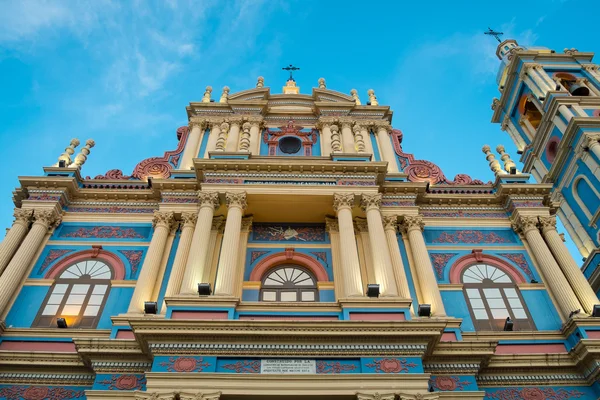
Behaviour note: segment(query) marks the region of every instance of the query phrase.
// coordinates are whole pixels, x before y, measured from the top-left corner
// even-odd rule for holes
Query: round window
[[[288,154],[294,154],[298,152],[300,150],[302,143],[300,139],[295,137],[289,136],[290,137],[285,137],[279,140],[279,147],[282,152]]]

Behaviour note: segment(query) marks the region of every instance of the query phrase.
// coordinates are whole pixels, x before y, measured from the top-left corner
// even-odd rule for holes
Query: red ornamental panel
[[[409,363],[406,359],[390,358],[385,358],[381,359],[377,359],[372,363],[366,365],[367,367],[374,368],[376,373],[396,373],[409,372],[409,369],[417,367],[417,364],[411,362]]]
[[[464,390],[465,386],[467,386],[471,383],[468,381],[460,381],[460,377],[456,376],[438,376],[430,382],[432,387],[440,391],[445,391]]]
[[[351,364],[343,364],[339,362],[335,362],[317,361],[316,366],[316,372],[319,374],[334,374],[341,373],[344,371],[351,371],[355,370],[358,366]]]
[[[221,367],[224,369],[233,371],[237,373],[260,373],[261,361],[259,360],[246,360],[242,361],[238,361],[234,363],[230,364],[225,364]]]
[[[547,388],[530,387],[521,389],[517,388],[501,389],[490,393],[486,393],[485,399],[508,400],[565,400],[577,398],[580,398],[586,394],[576,390],[571,390]]]
[[[18,386],[9,386],[0,388],[0,398],[8,400],[64,400],[76,398],[84,398],[85,396],[84,392],[61,388],[53,388],[38,386]]]
[[[105,379],[97,383],[108,386],[107,389],[110,390],[141,390],[146,381],[146,377],[139,375],[135,375],[128,374],[124,375],[112,375],[109,379]]]
[[[167,372],[202,372],[206,367],[210,366],[210,362],[203,362],[203,357],[170,357],[168,362],[167,360],[158,364],[167,368]]]

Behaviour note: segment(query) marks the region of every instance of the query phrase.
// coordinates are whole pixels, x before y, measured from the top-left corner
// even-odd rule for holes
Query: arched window
[[[536,131],[541,121],[543,116],[539,110],[533,102],[526,96],[528,95],[523,95],[520,100],[519,105],[519,112],[522,114],[523,118],[527,119]]]
[[[480,263],[469,266],[463,271],[461,279],[475,328],[479,330],[503,330],[506,319],[509,316],[514,323],[514,330],[534,330],[535,326],[522,298],[520,291],[509,275],[504,272],[499,268],[488,264]]]
[[[69,327],[94,328],[97,324],[110,290],[110,283],[114,273],[111,267],[99,259],[87,259],[78,261],[64,269],[56,279],[54,284],[45,299],[33,325],[37,327],[56,327],[56,318],[65,318]]]
[[[260,297],[261,301],[294,302],[309,302],[318,301],[318,292],[315,279],[308,269],[295,265],[283,265],[269,271],[265,276],[262,281]]]
[[[554,74],[554,80],[562,85],[566,89],[574,96],[589,96],[590,92],[589,88],[582,84],[577,81],[577,77],[568,73],[560,72]]]

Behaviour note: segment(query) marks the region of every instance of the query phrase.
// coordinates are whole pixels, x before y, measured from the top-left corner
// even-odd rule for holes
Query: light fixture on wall
[[[367,286],[367,290],[366,295],[369,297],[373,297],[378,298],[380,294],[380,285],[378,284],[368,284]]]
[[[511,317],[507,317],[505,322],[503,330],[506,331],[513,331],[514,322],[509,318]]]
[[[210,283],[198,283],[198,294],[201,296],[207,296],[211,294],[212,292]]]
[[[419,304],[418,309],[418,316],[423,317],[430,317],[431,315],[431,305],[429,304]]]
[[[530,283],[535,284],[540,283],[535,279],[531,279]]]
[[[57,318],[57,327],[60,328],[68,328],[68,326],[65,318]]]
[[[154,302],[148,301],[144,303],[144,310],[145,314],[157,314],[157,302]]]
[[[592,315],[590,316],[595,317],[600,317],[600,304],[595,304],[593,308]]]

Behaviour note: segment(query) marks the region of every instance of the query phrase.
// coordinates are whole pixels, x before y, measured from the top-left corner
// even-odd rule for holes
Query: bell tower
[[[543,47],[522,47],[514,40],[510,39],[499,43],[496,53],[501,62],[497,78],[501,98],[494,98],[492,105],[493,113],[492,122],[501,123],[501,129],[507,133],[516,145],[524,165],[523,172],[532,174],[538,183],[552,184],[552,198],[557,214],[580,251],[584,261],[583,270],[596,292],[600,289],[600,183],[600,77],[599,66],[592,61],[594,54],[566,48],[562,53]]]

